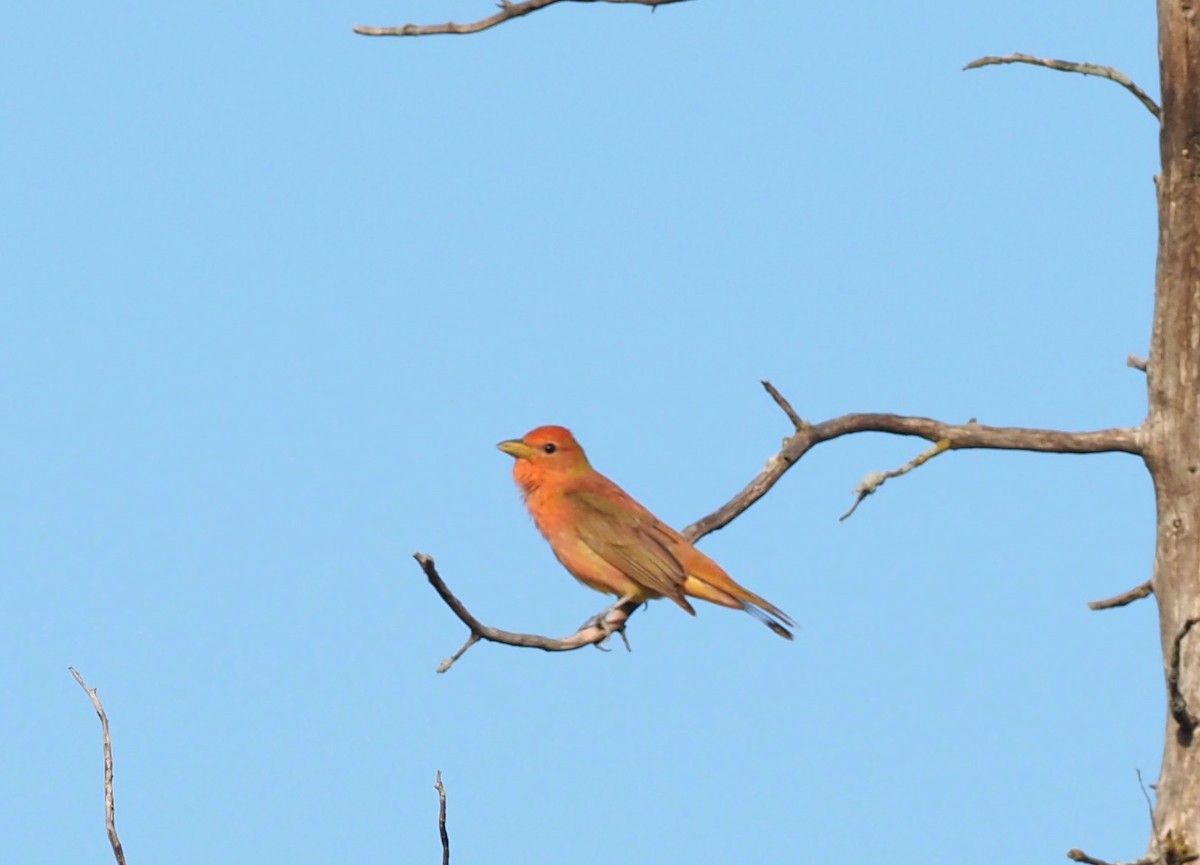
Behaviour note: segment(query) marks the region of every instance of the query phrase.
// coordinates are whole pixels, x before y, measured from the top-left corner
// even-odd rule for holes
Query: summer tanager
[[[515,458],[513,474],[538,530],[545,536],[558,560],[574,577],[591,589],[619,596],[614,608],[627,601],[640,602],[668,596],[691,615],[696,614],[687,596],[751,613],[782,638],[793,639],[785,625],[794,626],[793,620],[771,603],[735,582],[725,571],[678,532],[666,525],[609,479],[592,468],[584,452],[569,430],[558,426],[543,426],[529,432],[522,438],[498,443],[499,449]]]

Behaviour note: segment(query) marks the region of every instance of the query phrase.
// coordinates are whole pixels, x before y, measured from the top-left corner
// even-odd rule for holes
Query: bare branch
[[[1136,355],[1131,354],[1127,356],[1126,363],[1128,367],[1139,370],[1146,373],[1149,365],[1147,360]]]
[[[127,865],[115,825],[115,809],[113,789],[113,763],[108,719],[95,689],[89,687],[79,672],[74,667],[68,667],[69,671],[78,683],[88,695],[100,720],[102,731],[104,762],[104,773],[106,828],[111,847],[118,865]]]
[[[1148,581],[1127,591],[1107,599],[1088,603],[1089,608],[1093,610],[1102,610],[1120,607],[1149,596],[1153,593],[1152,581]]]
[[[1170,712],[1177,724],[1177,737],[1180,744],[1185,747],[1190,745],[1197,722],[1197,718],[1190,714],[1187,704],[1179,685],[1182,641],[1196,624],[1200,622],[1200,618],[1189,618],[1184,623],[1174,640],[1167,676]]]
[[[366,36],[417,36],[447,34],[465,35],[479,32],[561,2],[592,2],[625,3],[653,7],[688,1],[684,0],[525,0],[518,2],[498,0],[499,12],[476,21],[463,24],[452,22],[430,25],[407,24],[398,26],[379,26],[357,25],[353,28],[354,32]]]
[[[439,576],[432,556],[417,552],[414,557],[421,567],[431,585],[460,620],[470,629],[471,633],[463,647],[452,656],[442,661],[438,668],[439,673],[445,672],[473,645],[481,640],[528,648],[535,648],[550,652],[571,651],[590,645],[600,646],[614,633],[622,633],[626,622],[640,604],[627,602],[606,612],[602,625],[597,621],[590,621],[569,637],[558,639],[532,634],[511,632],[483,625],[470,613]]]
[[[864,499],[875,492],[889,479],[898,477],[909,472],[950,448],[950,441],[942,440],[935,443],[933,447],[920,454],[912,460],[895,470],[873,473],[869,475],[855,488],[856,500],[847,512],[840,517],[838,521],[844,521],[852,515]]]
[[[1135,860],[1131,860],[1127,863],[1112,863],[1089,856],[1081,850],[1077,849],[1073,849],[1068,851],[1066,855],[1071,859],[1077,862],[1085,863],[1085,865],[1152,865],[1158,861],[1158,856],[1144,856]]]
[[[1113,81],[1123,87],[1137,98],[1155,117],[1161,121],[1161,109],[1148,94],[1139,87],[1125,74],[1111,67],[1087,63],[1035,57],[1018,52],[1004,57],[990,56],[980,58],[969,63],[964,67],[964,71],[992,65],[1023,63],[1060,71],[1100,77]]]
[[[785,441],[782,449],[768,460],[766,466],[746,487],[723,506],[684,529],[681,534],[693,541],[727,525],[769,491],[788,470],[816,445],[847,435],[866,432],[876,432],[924,438],[934,444],[945,441],[949,450],[991,449],[1073,454],[1122,452],[1141,455],[1142,451],[1141,431],[1135,428],[1118,428],[1089,432],[1070,432],[1029,428],[993,427],[972,422],[961,425],[954,425],[928,418],[872,413],[858,413],[845,415],[800,429]]]
[[[442,865],[449,865],[450,859],[450,850],[449,839],[446,824],[446,795],[440,769],[436,774],[435,790],[437,791],[439,799],[439,826],[442,849]]]

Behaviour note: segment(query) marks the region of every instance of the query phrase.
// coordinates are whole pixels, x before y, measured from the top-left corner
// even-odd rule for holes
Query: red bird
[[[542,426],[531,431],[522,438],[500,442],[498,448],[515,458],[513,473],[532,518],[560,562],[575,578],[593,590],[618,596],[615,607],[629,601],[637,603],[668,596],[690,614],[696,615],[688,596],[750,613],[781,637],[792,639],[793,620],[774,605],[735,582],[723,569],[675,530],[666,525],[608,478],[594,470],[570,431],[560,426]]]

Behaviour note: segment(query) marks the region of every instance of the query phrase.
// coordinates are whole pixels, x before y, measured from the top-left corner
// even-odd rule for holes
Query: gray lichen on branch
[[[922,465],[934,457],[950,449],[950,443],[947,439],[936,442],[930,449],[923,452],[907,463],[895,470],[870,473],[855,489],[856,499],[852,506],[838,520],[843,522],[852,515],[865,498],[873,494],[888,480],[905,474]]]

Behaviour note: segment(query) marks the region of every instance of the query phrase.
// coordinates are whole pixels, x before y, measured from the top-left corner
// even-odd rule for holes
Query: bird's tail
[[[781,637],[791,640],[793,636],[788,627],[796,627],[794,620],[773,604],[743,587],[722,571],[715,573],[706,574],[703,579],[689,572],[683,590],[688,595],[726,607],[745,610]]]
[[[793,640],[793,634],[784,624],[796,628],[795,622],[776,608],[770,607],[773,613],[769,613],[765,610],[748,602],[742,602],[742,608],[761,622],[778,635],[789,640]]]

